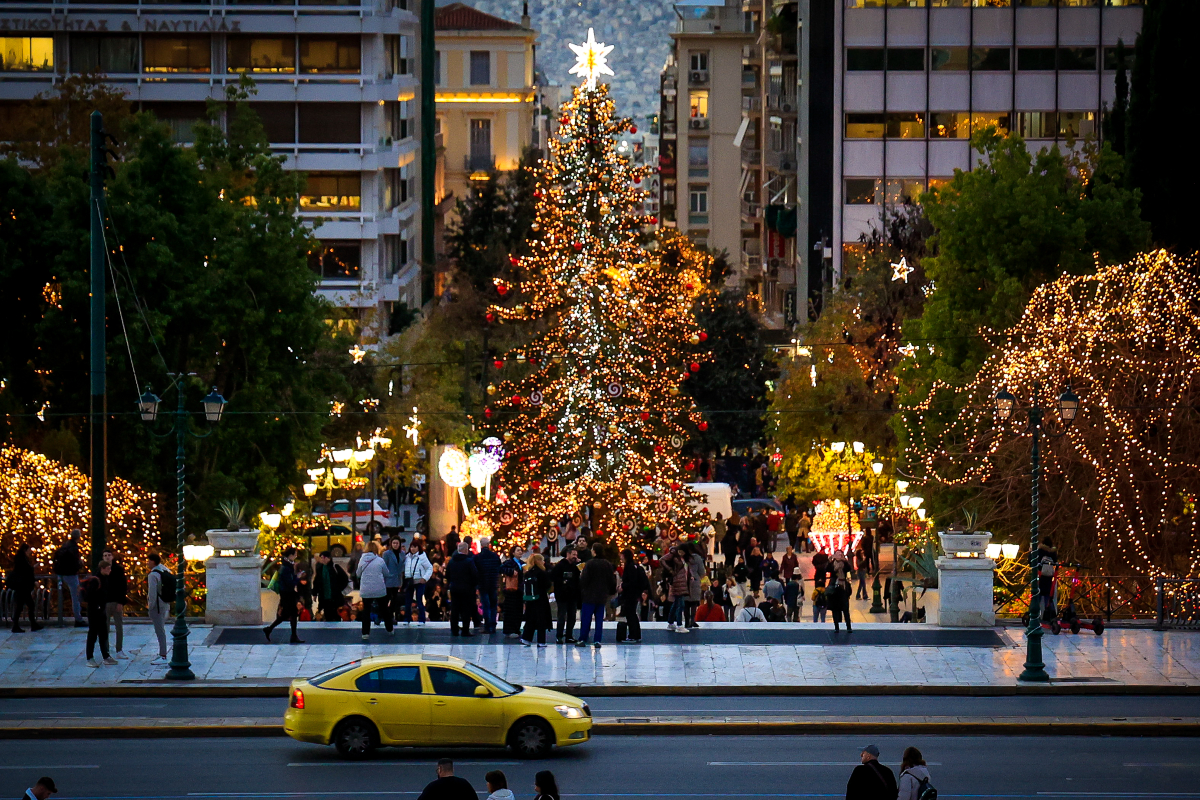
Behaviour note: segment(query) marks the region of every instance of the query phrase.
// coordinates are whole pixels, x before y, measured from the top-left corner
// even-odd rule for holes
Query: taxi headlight
[[[559,705],[554,707],[564,718],[571,719],[579,719],[585,716],[583,709],[566,705]]]

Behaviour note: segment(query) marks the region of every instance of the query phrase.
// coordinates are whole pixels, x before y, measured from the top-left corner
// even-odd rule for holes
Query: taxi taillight
[[[295,689],[291,692],[290,707],[293,708],[303,710],[305,707],[305,702],[303,693],[300,689]]]

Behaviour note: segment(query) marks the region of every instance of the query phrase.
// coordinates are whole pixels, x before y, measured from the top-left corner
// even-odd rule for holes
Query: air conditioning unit
[[[691,118],[689,122],[689,127],[694,130],[706,130],[708,127],[708,118],[704,117],[697,117],[695,118]]]
[[[693,84],[707,84],[709,79],[708,70],[691,70],[689,73],[689,81]]]
[[[796,167],[794,163],[791,160],[785,159],[780,161],[780,169],[783,171],[794,171]]]
[[[790,102],[783,102],[782,105],[782,111],[787,112],[791,112],[795,111],[795,105]]]

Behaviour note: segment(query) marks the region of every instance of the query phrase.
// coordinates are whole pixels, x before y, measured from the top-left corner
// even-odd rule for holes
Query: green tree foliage
[[[25,163],[43,168],[55,165],[67,154],[86,157],[90,144],[90,114],[97,110],[101,112],[109,131],[121,130],[133,112],[124,92],[102,83],[97,74],[73,74],[56,83],[53,91],[40,93],[0,128],[0,155],[12,154]],[[107,141],[105,145],[119,155],[123,153],[123,141]]]
[[[991,129],[973,137],[972,143],[985,160],[971,172],[958,171],[949,183],[923,196],[922,203],[935,232],[929,241],[930,253],[923,261],[924,273],[934,285],[920,318],[905,327],[906,336],[934,349],[911,362],[904,373],[909,395],[923,399],[935,379],[958,385],[970,380],[990,350],[978,333],[981,328],[1000,330],[1015,322],[1034,288],[1061,273],[1080,274],[1093,271],[1096,257],[1107,264],[1122,261],[1149,245],[1149,226],[1139,218],[1140,192],[1123,187],[1123,160],[1108,147],[1086,146],[1080,156],[1064,154],[1056,147],[1031,153],[1016,134],[1001,138]]]
[[[201,397],[214,385],[229,401],[225,416],[209,438],[189,441],[189,524],[194,531],[212,523],[217,501],[235,496],[254,504],[276,500],[300,479],[299,469],[319,444],[331,398],[348,389],[343,375],[347,342],[335,342],[325,324],[326,304],[314,296],[315,276],[306,263],[314,238],[293,212],[304,176],[283,169],[283,158],[270,154],[260,122],[247,105],[247,87],[232,90],[227,103],[212,104],[213,123],[199,125],[194,149],[174,146],[167,128],[141,113],[114,132],[125,151],[107,185],[105,236],[109,254],[108,343],[109,472],[172,497],[174,489],[174,441],[155,438],[133,412],[139,389],[152,384],[168,409],[177,403],[166,373],[197,373],[187,390],[186,408],[197,413]],[[88,399],[88,195],[85,153],[61,147],[59,161],[33,174],[11,159],[0,164],[4,224],[0,224],[0,278],[6,282],[0,325],[9,344],[0,361],[9,389],[3,399],[15,413],[4,433],[21,444],[37,443],[48,429],[63,427],[83,440]],[[218,113],[229,113],[228,134],[215,123]],[[45,424],[32,417],[38,409],[47,409]],[[68,451],[58,436],[53,446]]]
[[[1190,132],[1200,126],[1200,109],[1195,102],[1180,102],[1179,98],[1193,96],[1195,71],[1193,32],[1200,28],[1200,4],[1189,0],[1147,0],[1137,41],[1131,79],[1127,136],[1130,182],[1141,190],[1144,217],[1152,226],[1155,243],[1185,253],[1200,250],[1200,227],[1195,224],[1189,181],[1181,180],[1179,155],[1173,148],[1164,146],[1164,121],[1170,120],[1171,128]]]
[[[1105,113],[1102,123],[1103,139],[1112,147],[1113,151],[1120,155],[1126,155],[1127,146],[1129,94],[1128,63],[1129,54],[1122,40],[1118,40],[1115,55],[1117,66],[1115,81],[1115,96],[1112,108]]]

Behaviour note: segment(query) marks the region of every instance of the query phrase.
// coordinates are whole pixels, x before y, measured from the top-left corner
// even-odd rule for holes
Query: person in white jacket
[[[408,625],[411,619],[412,607],[414,598],[417,606],[419,624],[424,625],[426,621],[425,601],[425,585],[432,575],[433,569],[427,555],[422,551],[418,541],[414,540],[409,547],[409,553],[404,563],[401,589],[404,624]]]
[[[386,580],[389,568],[381,554],[382,548],[378,542],[372,540],[369,544],[369,550],[360,559],[356,572],[360,582],[360,596],[362,600],[362,609],[359,616],[363,640],[369,640],[372,608],[374,608],[384,623],[389,634],[393,631],[393,622],[388,608]]]
[[[931,776],[921,753],[916,747],[907,747],[903,753],[898,790],[898,800],[918,800],[924,788],[928,787]]]
[[[502,771],[496,770],[488,772],[485,776],[488,794],[487,800],[514,800],[514,794],[507,786],[507,780],[505,775]]]
[[[163,601],[161,597],[162,578],[164,574],[170,574],[168,569],[161,564],[161,556],[156,552],[151,552],[148,557],[151,564],[151,568],[147,576],[147,593],[148,615],[152,622],[158,643],[158,654],[152,661],[152,665],[163,665],[167,663],[167,647],[166,620],[171,614],[171,605]]]

